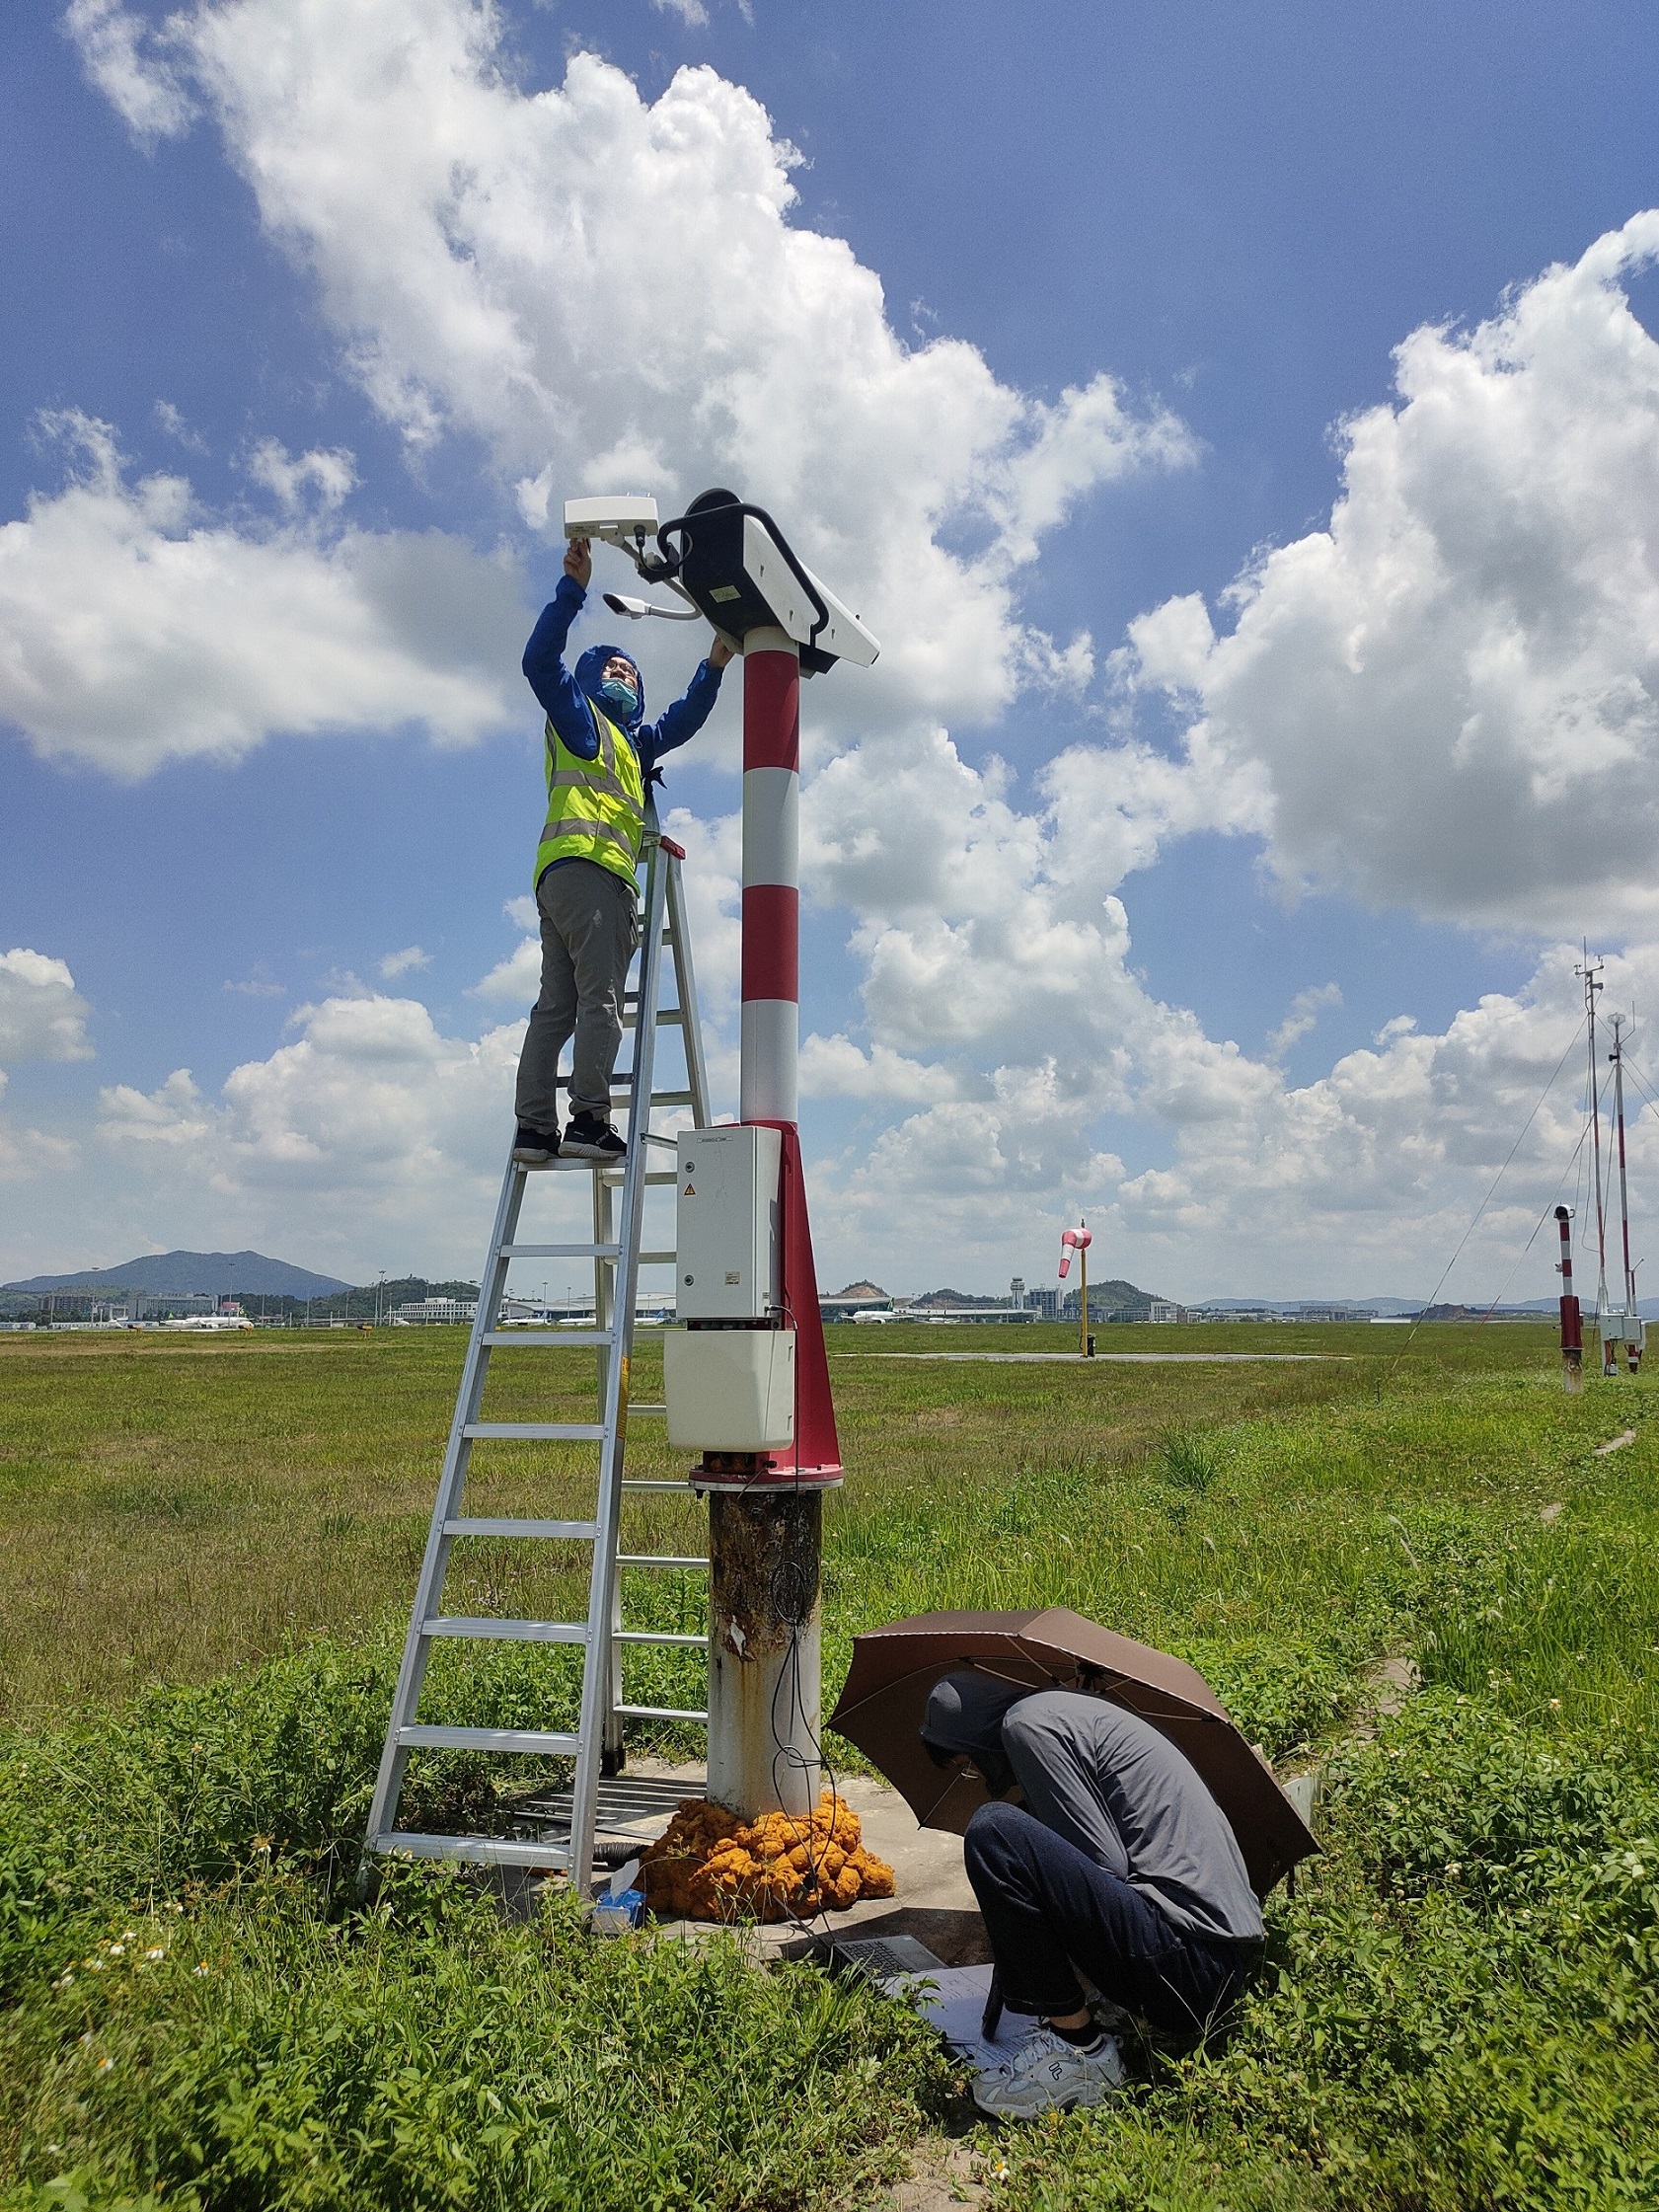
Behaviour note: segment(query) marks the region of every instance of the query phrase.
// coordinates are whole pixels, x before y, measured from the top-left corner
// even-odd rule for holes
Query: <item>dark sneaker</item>
[[[550,1132],[540,1131],[519,1123],[510,1155],[514,1161],[528,1165],[545,1165],[559,1156],[561,1147],[557,1131]]]
[[[566,1130],[561,1149],[565,1156],[604,1162],[620,1161],[628,1148],[609,1122],[603,1122],[590,1113],[582,1112],[572,1117]]]

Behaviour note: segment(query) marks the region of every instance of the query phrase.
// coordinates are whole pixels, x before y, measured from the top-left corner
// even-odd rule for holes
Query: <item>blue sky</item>
[[[1176,1295],[1427,1290],[1571,1033],[1571,940],[1595,936],[1638,1010],[1659,974],[1650,903],[1655,607],[1641,527],[1659,421],[1649,235],[1583,259],[1656,201],[1652,18],[1638,7],[1123,10],[648,5],[374,8],[365,0],[198,0],[175,17],[82,0],[28,8],[14,34],[3,143],[8,304],[0,361],[0,1067],[1,1273],[117,1259],[145,1246],[249,1244],[344,1274],[474,1266],[526,993],[518,919],[538,811],[537,729],[515,652],[557,571],[559,499],[592,488],[696,490],[724,471],[791,517],[821,567],[880,611],[880,681],[838,670],[807,697],[806,1130],[826,1272],[982,1287],[1046,1274],[1061,1219],[1086,1206],[1118,1271]],[[722,1081],[730,1083],[735,697],[668,787],[688,816]],[[1497,1289],[1577,1135],[1559,1088],[1453,1290]],[[690,669],[677,633],[646,667],[659,698]]]

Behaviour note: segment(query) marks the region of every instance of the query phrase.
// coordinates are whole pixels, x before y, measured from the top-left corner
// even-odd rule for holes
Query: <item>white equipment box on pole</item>
[[[669,1332],[664,1338],[664,1372],[669,1443],[674,1447],[718,1451],[762,1451],[792,1444],[794,1433],[794,1332],[779,1328],[716,1328]]]
[[[735,1124],[681,1133],[678,1139],[676,1223],[677,1314],[681,1321],[771,1322],[780,1310],[780,1207],[781,1136],[776,1128]]]

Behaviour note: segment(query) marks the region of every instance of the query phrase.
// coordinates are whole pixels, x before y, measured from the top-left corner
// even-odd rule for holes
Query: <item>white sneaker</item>
[[[1126,2076],[1116,2041],[1108,2035],[1091,2052],[1076,2047],[1049,2027],[1037,2028],[1004,2066],[979,2074],[973,2082],[973,2099],[982,2110],[996,2117],[1032,2118],[1050,2111],[1096,2105],[1123,2086]]]

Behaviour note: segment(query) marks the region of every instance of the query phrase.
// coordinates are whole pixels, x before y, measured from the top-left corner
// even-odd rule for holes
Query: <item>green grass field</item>
[[[892,1328],[829,1333],[849,1486],[826,1508],[826,1702],[859,1628],[924,1608],[1059,1602],[1195,1660],[1275,1759],[1332,1747],[1324,1857],[1273,1904],[1271,1960],[1227,2047],[1176,2065],[1151,2059],[1125,2106],[979,2143],[1010,2206],[1600,2206],[1658,2202],[1659,1726],[1659,1442],[1644,1379],[1564,1395],[1546,1329],[1112,1328],[1101,1350],[1317,1352],[1308,1364],[1011,1366],[906,1361],[898,1351],[1071,1348],[1071,1331]],[[365,1915],[344,1894],[464,1346],[460,1331],[189,1337],[61,1335],[0,1338],[0,1975],[7,2046],[0,2082],[0,2202],[9,2205],[775,2207],[868,2203],[921,2136],[969,2124],[949,2069],[902,2012],[801,1966],[760,1977],[723,1950],[593,1942],[562,1907],[528,1930],[504,1925],[465,1879],[401,1873]],[[549,1720],[570,1710],[574,1683],[559,1652],[503,1648],[434,1668],[431,1716]],[[472,1547],[448,1602],[474,1611],[577,1608],[580,1563],[494,1542]],[[502,1446],[477,1477],[479,1510],[574,1508],[582,1477],[556,1447]],[[590,1361],[500,1354],[486,1415],[577,1406]],[[1413,1655],[1424,1687],[1378,1735],[1345,1742],[1379,1658]],[[491,1816],[490,1778],[453,1757],[418,1773],[425,1817]],[[626,1593],[642,1626],[700,1626],[701,1581],[660,1575]],[[697,1550],[701,1509],[673,1499],[635,1506],[631,1549]],[[683,1657],[645,1652],[630,1690],[684,1703],[699,1685]],[[630,1439],[638,1473],[679,1471],[643,1420]],[[659,1338],[638,1345],[634,1396],[660,1397]]]

